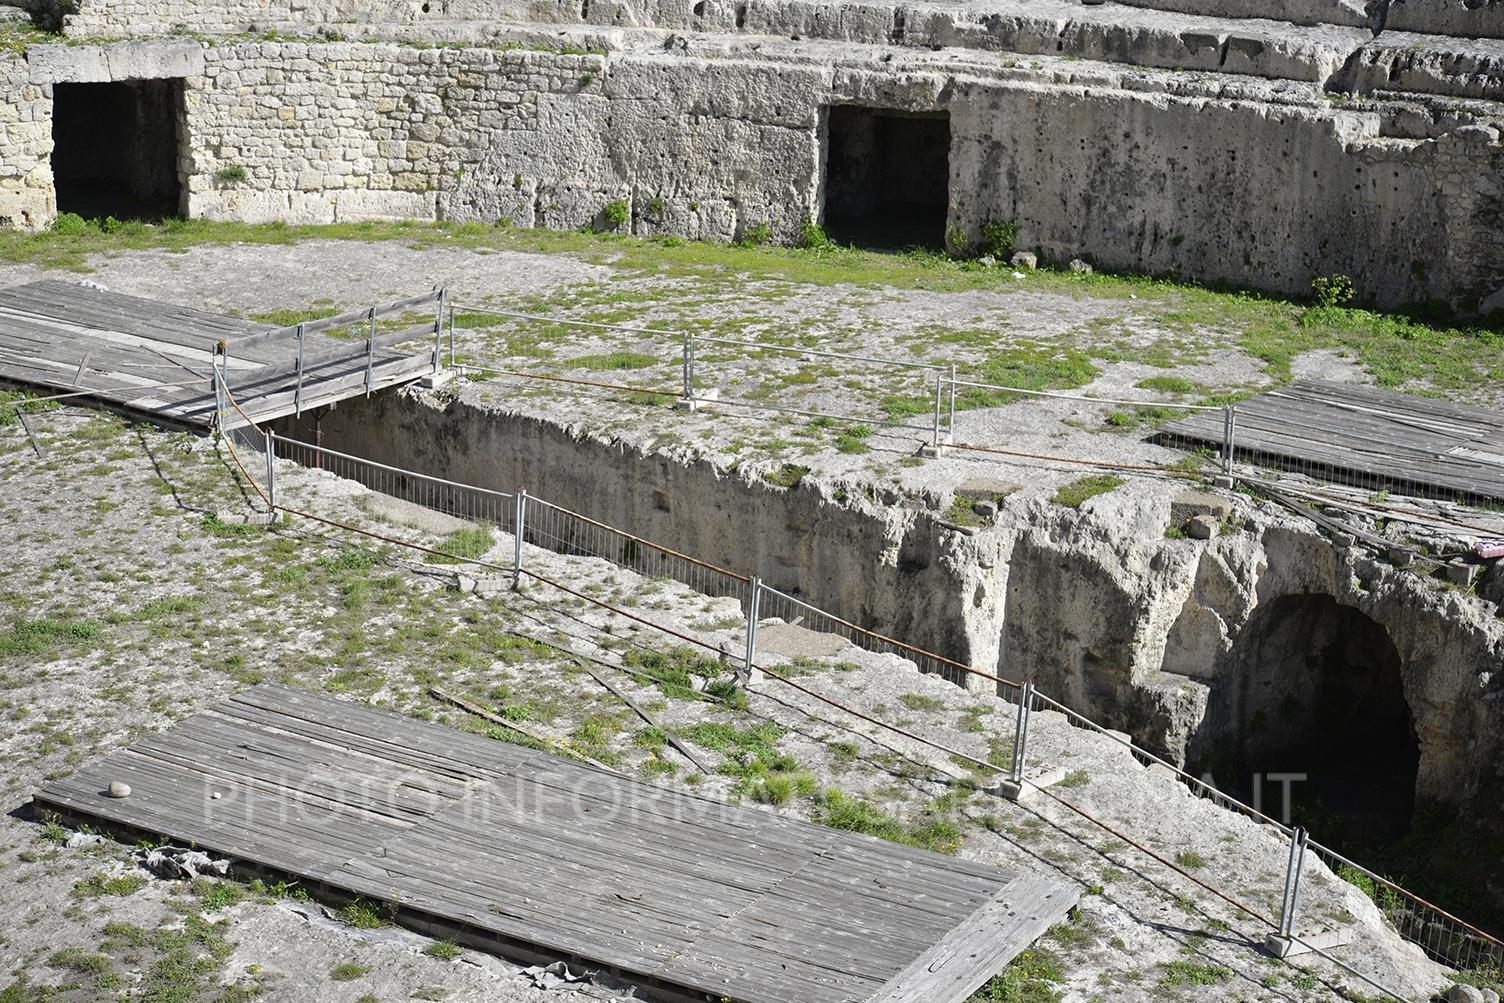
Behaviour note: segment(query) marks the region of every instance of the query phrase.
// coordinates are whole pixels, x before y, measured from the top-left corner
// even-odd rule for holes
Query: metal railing
[[[231,344],[238,353],[252,347],[291,341],[288,346],[293,382],[291,393],[292,414],[300,417],[305,404],[305,392],[312,371],[341,364],[364,363],[363,389],[368,397],[374,390],[378,351],[402,343],[432,337],[431,366],[436,374],[442,366],[442,347],[448,292],[440,287],[430,293],[243,337],[217,343],[214,359],[214,389],[222,426],[251,421],[245,410],[257,396],[283,393],[289,370],[289,363],[272,363],[249,371],[231,372],[229,364]],[[308,335],[348,328],[363,324],[367,333],[362,347],[360,341],[309,350]],[[399,316],[428,305],[436,305],[435,320],[393,332],[377,333],[381,317]],[[453,357],[453,314],[450,310],[450,353]],[[239,406],[233,409],[227,407],[230,393]]]

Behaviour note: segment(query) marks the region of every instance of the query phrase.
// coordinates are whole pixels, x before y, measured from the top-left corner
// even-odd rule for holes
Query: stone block
[[[1171,500],[1171,525],[1182,526],[1197,515],[1208,515],[1219,521],[1231,515],[1231,502],[1221,496],[1199,491],[1185,491]]]
[[[1010,264],[1016,268],[1025,271],[1032,271],[1037,269],[1038,265],[1038,258],[1033,252],[1017,252],[1010,258]]]
[[[1216,536],[1220,527],[1220,521],[1211,515],[1195,515],[1186,525],[1185,534],[1192,539],[1199,540],[1210,540]]]
[[[1479,575],[1479,565],[1458,561],[1453,561],[1446,566],[1445,573],[1448,581],[1455,585],[1465,588],[1470,588]]]

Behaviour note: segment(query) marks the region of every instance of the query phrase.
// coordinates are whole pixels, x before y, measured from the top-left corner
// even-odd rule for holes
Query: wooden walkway
[[[1236,459],[1307,474],[1322,480],[1353,484],[1370,489],[1470,501],[1504,500],[1504,414],[1436,399],[1407,396],[1360,385],[1301,380],[1238,403],[1234,441]],[[1167,426],[1163,435],[1173,441],[1222,446],[1222,416],[1206,411]]]
[[[366,391],[368,342],[337,339],[318,332],[321,325],[305,336],[303,386],[298,394],[298,348],[296,331],[55,280],[45,280],[0,291],[0,379],[45,387],[58,394],[92,390],[88,397],[162,422],[207,428],[217,411],[212,372],[217,348],[223,343],[232,394],[246,415],[258,422],[329,403]],[[427,326],[425,350],[418,354],[390,350],[391,337],[380,338],[371,366],[371,390],[409,381],[432,370],[432,327]],[[228,428],[245,421],[233,412],[224,423]],[[438,293],[393,306],[438,300]]]
[[[673,791],[524,748],[276,686],[259,686],[46,787],[35,797],[39,807],[127,830],[143,831],[399,907],[405,920],[520,959],[573,958],[650,987],[648,997],[774,1003],[959,1003],[1068,912],[1079,893],[1058,879],[977,864]],[[130,797],[112,800],[103,793],[113,780],[131,785]]]

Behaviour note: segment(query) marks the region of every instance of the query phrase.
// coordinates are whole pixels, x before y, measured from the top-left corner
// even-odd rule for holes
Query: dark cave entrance
[[[183,117],[183,82],[180,78],[106,83],[61,83],[54,87],[53,136],[55,145],[52,160],[59,212],[71,212],[87,218],[113,216],[119,219],[155,221],[180,212],[181,190],[179,171],[179,125]]]
[[[943,249],[949,205],[950,155],[951,139],[949,113],[909,113],[856,106],[835,106],[827,110],[823,223],[829,236],[839,242],[885,250],[916,246]]]
[[[1382,848],[1409,833],[1415,812],[1420,746],[1402,685],[1400,656],[1386,630],[1365,614],[1321,594],[1281,596],[1258,612],[1241,634],[1228,683],[1214,694],[1209,721],[1219,722],[1201,744],[1207,751],[1198,767],[1211,771],[1221,785],[1260,802],[1267,815],[1281,817],[1285,787],[1274,775],[1304,776],[1289,783],[1293,822],[1307,826],[1320,839]]]

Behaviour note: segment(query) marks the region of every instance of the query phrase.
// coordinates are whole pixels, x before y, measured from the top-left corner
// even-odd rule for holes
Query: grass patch
[[[559,364],[566,368],[586,369],[592,371],[611,371],[647,368],[658,364],[659,360],[652,356],[640,353],[618,351],[604,354],[587,354],[563,360]]]
[[[1217,985],[1229,981],[1233,973],[1227,968],[1217,965],[1205,963],[1195,963],[1183,960],[1176,960],[1163,964],[1164,971],[1158,984],[1163,987],[1192,986],[1204,986]]]
[[[425,562],[433,564],[456,564],[480,559],[491,549],[495,541],[490,529],[484,526],[474,526],[460,529],[449,535],[435,545],[435,549],[443,553],[426,555]]]
[[[146,885],[146,879],[139,875],[127,875],[111,877],[101,873],[93,875],[75,883],[73,891],[78,896],[88,898],[108,896],[115,897],[123,897],[133,894]]]
[[[1052,499],[1057,504],[1077,508],[1092,497],[1111,491],[1124,483],[1123,479],[1114,475],[1096,475],[1082,478],[1061,487],[1056,491]]]
[[[1002,973],[994,977],[968,999],[968,1003],[1053,1003],[1060,998],[1051,985],[1063,979],[1064,974],[1059,957],[1048,949],[1036,947],[1022,951]]]
[[[762,477],[767,483],[780,488],[792,488],[799,484],[810,471],[810,467],[786,463],[775,470],[768,471]]]
[[[43,618],[16,622],[4,633],[0,635],[0,657],[36,656],[50,654],[60,650],[74,650],[92,645],[99,637],[99,626],[92,621]]]
[[[352,962],[346,962],[335,965],[329,972],[329,976],[332,981],[341,982],[353,981],[362,977],[370,971],[368,967]]]
[[[1207,860],[1198,853],[1194,851],[1180,851],[1176,857],[1177,863],[1186,868],[1191,869],[1204,868],[1207,864]]]

